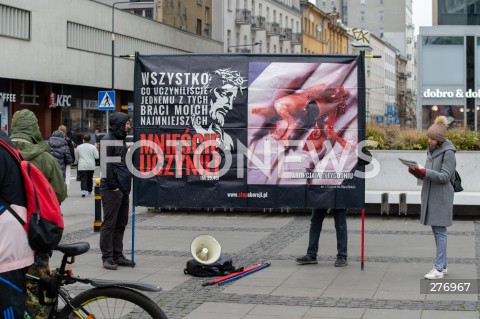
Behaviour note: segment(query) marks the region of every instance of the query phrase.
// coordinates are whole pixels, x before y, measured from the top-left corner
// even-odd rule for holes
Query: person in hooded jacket
[[[28,109],[24,109],[14,113],[12,120],[11,135],[11,140],[21,152],[24,159],[33,163],[36,167],[40,169],[54,189],[59,203],[63,202],[67,196],[66,184],[63,178],[61,169],[56,159],[50,154],[51,150],[47,143],[43,139],[42,135],[39,128],[38,121],[34,113]],[[49,306],[41,305],[38,299],[38,284],[31,281],[27,283],[27,297],[26,301],[27,311],[31,318],[38,318],[36,319],[48,318]],[[50,275],[49,260],[49,255],[34,252],[34,263],[28,268],[28,273],[37,277],[41,277]]]
[[[63,178],[61,169],[56,159],[51,154],[50,148],[43,138],[38,125],[38,121],[34,113],[28,109],[24,109],[14,113],[12,120],[11,134],[10,137],[13,142],[20,150],[25,160],[29,161],[41,170],[54,189],[59,203],[63,202],[67,196],[66,184]]]
[[[26,197],[22,181],[23,179],[19,164],[7,150],[0,146],[0,256],[0,318],[23,318],[25,310],[26,286],[26,273],[28,268],[34,261],[33,252],[29,245],[27,235],[23,227],[19,222],[8,210],[11,209],[26,222],[27,217],[26,202]],[[0,130],[0,138],[12,146],[14,146],[6,134]]]
[[[70,149],[66,140],[63,132],[59,130],[55,130],[52,134],[48,141],[48,145],[50,146],[51,150],[51,154],[55,157],[59,164],[62,171],[64,181],[66,178],[66,167],[71,164],[72,164],[73,160],[70,151]]]
[[[452,225],[454,192],[452,180],[453,179],[456,166],[456,160],[455,156],[456,150],[454,146],[450,141],[446,139],[447,121],[446,116],[439,116],[435,120],[433,125],[427,130],[428,144],[427,156],[425,167],[418,166],[413,169],[409,167],[409,172],[417,178],[423,180],[421,195],[421,211],[420,220],[423,225],[430,225],[434,234],[436,246],[436,255],[434,267],[423,277],[427,279],[442,279],[447,273],[447,227]]]
[[[102,197],[102,205],[104,216],[100,234],[100,247],[102,254],[103,267],[110,270],[116,270],[118,266],[134,267],[136,263],[127,259],[123,254],[123,239],[126,226],[128,222],[129,196],[131,189],[131,183],[132,175],[127,166],[125,160],[128,149],[125,142],[126,137],[131,128],[131,124],[127,114],[121,112],[117,112],[110,115],[109,126],[109,132],[104,136],[100,142],[100,154],[106,154],[106,156],[101,155],[101,160],[102,178],[100,182],[100,193]],[[120,157],[120,162],[110,162],[109,158]],[[109,146],[106,144],[117,144],[114,146]],[[106,175],[104,172],[106,168]]]

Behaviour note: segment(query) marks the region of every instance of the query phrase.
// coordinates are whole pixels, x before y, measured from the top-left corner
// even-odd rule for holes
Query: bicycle
[[[73,276],[72,271],[66,268],[67,264],[74,264],[76,256],[86,253],[90,248],[88,241],[69,244],[59,244],[55,250],[60,251],[63,255],[61,265],[50,276],[40,278],[27,274],[27,280],[38,282],[40,304],[50,306],[49,319],[57,319],[78,318],[83,319],[116,318],[143,318],[166,319],[168,318],[156,303],[136,290],[151,292],[158,292],[162,288],[139,282],[95,279]],[[63,287],[76,283],[88,284],[94,287],[87,290],[74,297]],[[60,299],[64,302],[63,308],[58,309]]]

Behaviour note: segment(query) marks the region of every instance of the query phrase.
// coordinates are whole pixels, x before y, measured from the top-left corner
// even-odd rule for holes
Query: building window
[[[326,0],[322,0],[322,6],[325,7],[326,5]]]
[[[36,82],[27,81],[23,81],[21,85],[21,95],[20,93],[21,99],[21,105],[39,105],[39,96],[37,93]]]
[[[15,8],[0,4],[0,36],[4,36],[17,38],[26,40],[30,40],[30,12],[20,9]]]
[[[209,19],[210,11],[209,7],[205,7],[205,24],[209,24]]]
[[[135,14],[146,18],[153,19],[153,9],[149,8],[151,9],[134,9],[133,12]]]
[[[335,0],[331,0],[330,2],[332,2],[330,4],[332,7],[335,6]]]
[[[379,0],[379,4],[382,5],[384,5],[384,0]]]
[[[360,4],[363,5],[365,5],[365,1],[367,0],[360,0]]]
[[[365,11],[361,11],[360,14],[360,19],[362,22],[365,21]]]
[[[202,35],[202,21],[201,19],[197,19],[196,28],[196,34],[198,35]]]
[[[380,21],[384,21],[384,11],[380,11],[379,14],[379,19]]]

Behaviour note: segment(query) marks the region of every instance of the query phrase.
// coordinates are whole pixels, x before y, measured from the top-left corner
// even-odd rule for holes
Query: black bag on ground
[[[183,273],[198,277],[203,277],[222,276],[227,275],[233,273],[237,271],[233,265],[231,256],[227,254],[221,254],[218,260],[211,264],[203,264],[194,259],[187,261],[186,266]]]

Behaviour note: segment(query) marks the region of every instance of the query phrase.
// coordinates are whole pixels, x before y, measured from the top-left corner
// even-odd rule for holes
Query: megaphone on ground
[[[200,263],[205,264],[211,264],[217,261],[221,254],[221,247],[219,243],[212,236],[208,235],[199,235],[192,241],[190,249],[191,249],[191,253],[194,259]]]

